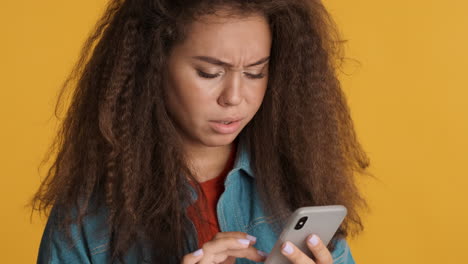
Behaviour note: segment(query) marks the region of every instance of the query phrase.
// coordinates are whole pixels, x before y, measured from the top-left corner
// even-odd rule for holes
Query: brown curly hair
[[[176,135],[176,129],[166,110],[163,86],[168,55],[175,44],[183,42],[191,23],[201,16],[214,13],[222,8],[230,11],[233,16],[263,15],[269,23],[272,34],[268,87],[260,109],[240,134],[246,138],[257,187],[268,215],[277,217],[280,223],[293,210],[301,206],[341,204],[347,207],[348,215],[333,240],[357,233],[363,228],[359,212],[367,206],[356,186],[355,176],[367,174],[368,159],[357,139],[348,107],[337,76],[337,71],[343,61],[343,43],[335,24],[320,0],[111,0],[83,47],[80,58],[64,83],[56,107],[56,116],[65,102],[64,97],[71,86],[73,93],[63,123],[42,164],[54,156],[53,163],[39,189],[30,202],[32,210],[45,211],[55,205],[64,217],[63,228],[73,222],[80,224],[84,216],[91,214],[103,206],[109,209],[107,223],[111,232],[111,250],[113,259],[122,259],[129,247],[144,234],[151,246],[156,263],[167,263],[183,255],[183,242],[191,235],[186,230],[188,219],[182,205],[191,200],[187,187],[187,177],[194,179],[183,157],[181,144]],[[77,217],[72,217],[70,208],[78,208]]]

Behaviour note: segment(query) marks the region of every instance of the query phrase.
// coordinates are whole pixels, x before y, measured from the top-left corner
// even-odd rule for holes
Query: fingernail
[[[247,239],[253,242],[256,242],[257,238],[253,236],[249,235],[247,235]]]
[[[198,256],[203,255],[203,249],[198,249],[197,251],[193,252],[194,257],[195,256]]]
[[[249,245],[250,244],[250,240],[246,239],[238,239],[239,242],[244,245]]]
[[[311,238],[310,236],[309,243],[310,243],[314,246],[315,246],[319,243],[319,239],[317,235],[316,237],[315,233],[314,236],[313,234]]]
[[[287,254],[288,254],[288,255],[293,253],[293,248],[289,242],[286,242],[283,247],[283,251]]]
[[[257,251],[260,256],[266,257],[269,255],[267,253],[260,250],[257,250]]]

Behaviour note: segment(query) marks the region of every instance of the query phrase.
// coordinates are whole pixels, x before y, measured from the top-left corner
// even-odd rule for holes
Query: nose
[[[218,98],[218,103],[222,106],[232,106],[239,105],[242,101],[242,80],[240,71],[233,71],[228,74],[223,85],[223,89],[221,93]]]

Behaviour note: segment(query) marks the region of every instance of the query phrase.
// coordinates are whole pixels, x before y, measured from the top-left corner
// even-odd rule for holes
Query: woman
[[[338,35],[328,14],[319,0],[210,0],[188,1],[160,0],[112,1],[85,46],[81,58],[64,87],[77,77],[76,87],[66,118],[55,142],[58,152],[51,169],[32,201],[33,209],[43,210],[52,208],[40,247],[38,263],[105,263],[118,261],[128,263],[244,263],[263,262],[274,244],[285,220],[295,209],[302,206],[340,204],[347,207],[349,214],[327,248],[313,233],[307,243],[316,260],[311,259],[289,242],[283,245],[282,253],[294,263],[354,263],[345,238],[362,230],[358,210],[366,205],[355,185],[354,174],[365,173],[368,161],[356,138],[345,99],[336,76],[337,61],[341,59]]]

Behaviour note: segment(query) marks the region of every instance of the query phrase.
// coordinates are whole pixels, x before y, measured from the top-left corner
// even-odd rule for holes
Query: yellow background
[[[468,86],[466,81],[468,65],[468,5],[466,1],[404,0],[381,1],[367,0],[344,1],[328,0],[326,4],[338,23],[345,38],[349,40],[346,49],[349,60],[341,77],[349,100],[359,137],[371,159],[372,171],[378,180],[367,179],[360,183],[373,210],[365,218],[365,232],[350,242],[356,263],[461,263],[467,261],[468,241],[468,154]],[[28,210],[23,207],[27,200],[37,188],[45,171],[37,172],[38,165],[56,129],[56,121],[51,117],[58,88],[76,59],[81,45],[105,4],[104,0],[61,1],[3,0],[0,9],[1,42],[0,47],[0,117],[2,122],[0,132],[1,183],[0,198],[2,214],[0,228],[1,263],[34,263],[45,220],[35,216],[31,224]]]

